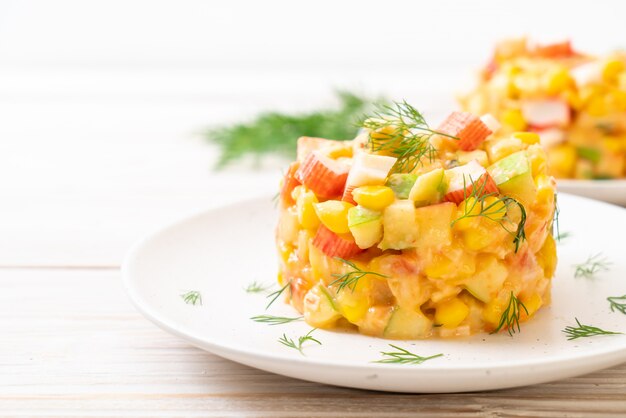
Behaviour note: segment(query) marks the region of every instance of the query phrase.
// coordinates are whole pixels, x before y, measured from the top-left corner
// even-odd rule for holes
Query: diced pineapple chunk
[[[355,206],[347,202],[335,200],[330,200],[320,203],[314,204],[315,211],[321,223],[334,233],[339,234],[344,234],[349,233],[348,220],[347,218],[349,209]]]
[[[377,211],[381,211],[395,201],[394,191],[389,187],[385,186],[364,186],[353,189],[352,194],[355,201],[360,205],[369,209]]]
[[[441,325],[446,328],[455,328],[469,315],[469,307],[459,299],[455,297],[455,298],[449,300],[438,304],[436,308],[435,319],[435,323]]]

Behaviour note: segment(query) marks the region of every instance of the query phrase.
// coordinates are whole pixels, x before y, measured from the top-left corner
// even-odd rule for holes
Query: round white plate
[[[137,244],[129,253],[123,267],[123,278],[127,291],[138,309],[157,325],[197,346],[228,359],[268,371],[301,379],[349,387],[389,391],[416,392],[452,392],[487,390],[535,384],[587,373],[626,362],[626,335],[597,336],[568,341],[561,329],[575,323],[575,316],[583,323],[615,331],[626,332],[626,315],[610,311],[606,297],[626,294],[626,260],[623,241],[626,236],[626,210],[599,202],[567,195],[560,195],[560,230],[568,235],[559,245],[559,266],[554,280],[552,305],[541,310],[532,321],[522,324],[521,332],[511,337],[505,332],[495,335],[477,335],[470,338],[408,341],[392,341],[349,333],[315,330],[312,335],[323,344],[305,343],[302,354],[277,342],[283,334],[295,340],[312,329],[302,321],[274,326],[252,321],[250,317],[264,313],[282,316],[297,316],[296,311],[278,300],[265,312],[267,300],[263,293],[247,293],[244,289],[250,282],[275,283],[277,261],[274,248],[274,229],[276,213],[270,197],[247,201],[196,215],[167,227]],[[384,364],[372,362],[382,358],[380,351],[393,351],[389,342],[423,356],[444,354],[420,365]],[[610,270],[601,272],[593,279],[575,278],[573,264],[584,262],[589,256],[601,252],[612,262]],[[180,295],[192,290],[201,292],[202,305],[186,304]]]
[[[626,206],[626,179],[614,180],[580,180],[560,179],[557,180],[559,191],[586,197],[596,199],[615,204]]]

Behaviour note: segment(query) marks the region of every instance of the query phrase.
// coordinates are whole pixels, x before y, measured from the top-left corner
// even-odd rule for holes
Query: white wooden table
[[[430,20],[400,27],[384,35],[363,33],[363,22],[378,19],[378,2],[332,2],[307,11],[306,18],[289,2],[271,2],[281,13],[267,13],[268,2],[89,2],[67,0],[62,2],[0,2],[0,417],[130,416],[134,417],[213,416],[319,417],[358,416],[477,416],[598,417],[626,415],[626,364],[586,376],[531,387],[486,393],[442,395],[400,395],[336,388],[282,377],[233,363],[195,348],[155,327],[135,311],[122,291],[119,272],[122,257],[133,241],[164,223],[185,214],[259,194],[272,194],[282,165],[274,160],[253,174],[245,164],[219,173],[211,171],[217,151],[195,134],[211,124],[245,118],[263,109],[300,110],[330,103],[332,87],[355,87],[420,103],[428,97],[426,109],[434,113],[452,107],[452,94],[467,74],[454,65],[442,68],[446,55],[434,63],[422,56],[456,44],[465,67],[483,59],[491,37],[525,29],[525,21],[507,22],[513,11],[490,9],[493,22],[468,34],[452,32]],[[483,0],[449,13],[450,3],[427,5],[407,12],[430,14],[438,18],[482,17]],[[371,48],[389,48],[394,53],[414,49],[401,63],[386,59],[372,65]],[[597,41],[600,32],[568,20],[561,23],[564,31],[578,30],[582,38]],[[619,24],[621,13],[614,13],[602,19],[604,25]],[[554,15],[564,3],[542,6]],[[522,11],[529,20],[533,15],[546,26],[547,18]],[[319,22],[327,20],[327,28],[319,32]],[[436,45],[424,41],[431,38],[441,41]],[[588,12],[580,5],[578,17]],[[481,42],[485,48],[468,48]]]

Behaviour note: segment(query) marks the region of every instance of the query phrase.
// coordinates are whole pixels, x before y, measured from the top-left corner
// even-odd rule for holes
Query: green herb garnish
[[[505,309],[502,314],[497,328],[490,333],[493,334],[498,333],[505,326],[508,332],[511,336],[516,332],[521,332],[519,321],[521,313],[520,307],[525,311],[527,316],[529,314],[527,308],[514,294],[511,290],[509,302],[506,309]]]
[[[244,288],[244,290],[248,293],[258,293],[263,292],[268,290],[273,286],[261,283],[257,281],[253,281]]]
[[[271,298],[270,302],[267,304],[266,309],[268,309],[284,291],[288,288],[289,288],[291,293],[291,281],[289,281],[285,286],[278,290],[268,295],[267,298]]]
[[[610,304],[610,308],[612,312],[618,311],[626,315],[626,294],[622,296],[607,297],[607,301],[608,300]]]
[[[370,275],[387,278],[387,276],[379,273],[368,271],[362,270],[353,263],[347,260],[338,257],[334,258],[338,260],[346,265],[352,268],[353,270],[343,274],[333,273],[331,276],[337,278],[329,285],[339,284],[337,291],[338,294],[343,288],[348,287],[353,293],[359,281],[363,276]]]
[[[378,110],[362,121],[362,126],[370,131],[367,147],[372,151],[377,152],[386,151],[398,159],[391,171],[397,173],[407,173],[412,171],[419,165],[423,164],[423,158],[433,161],[437,151],[429,141],[434,134],[456,139],[456,137],[430,129],[422,114],[416,109],[405,101],[401,103],[395,102],[390,105],[379,105]]]
[[[202,305],[202,300],[201,293],[198,291],[189,291],[185,293],[180,295],[186,304],[194,305]]]
[[[442,353],[427,357],[423,357],[416,354],[412,353],[407,350],[392,344],[389,344],[389,346],[399,351],[391,352],[380,352],[385,358],[373,362],[380,363],[407,364],[418,365],[428,360],[439,357],[443,356]]]
[[[269,315],[260,315],[249,318],[256,322],[265,323],[272,325],[279,325],[288,323],[301,320],[303,319],[303,316],[295,317],[281,317]]]
[[[478,184],[470,178],[471,184],[471,191],[468,196],[465,175],[463,179],[465,205],[463,214],[452,222],[451,226],[463,219],[478,217],[482,217],[497,223],[512,236],[516,254],[522,242],[526,239],[525,226],[527,216],[524,206],[518,201],[512,197],[506,196],[499,197],[490,203],[487,202],[487,198],[498,195],[495,193],[484,193],[487,181],[478,181]],[[515,231],[510,230],[505,225],[507,221],[513,222],[508,216],[509,208],[515,206],[519,209],[521,214],[519,222]],[[468,204],[468,198],[473,198]],[[479,209],[475,214],[475,209]]]
[[[583,263],[572,265],[575,269],[575,277],[591,278],[597,273],[601,271],[608,271],[611,264],[606,257],[602,257],[602,253],[598,253],[588,257],[588,259]]]
[[[554,193],[554,203],[555,207],[553,217],[552,230],[552,234],[555,239],[559,242],[560,242],[563,237],[560,232],[559,218],[560,214],[560,209],[558,203],[557,197],[557,193]]]
[[[308,333],[303,336],[298,337],[298,341],[297,343],[292,339],[288,337],[285,334],[277,341],[290,348],[298,350],[300,354],[304,355],[302,349],[303,344],[307,341],[311,341],[317,343],[318,345],[322,345],[322,343],[310,335],[318,328],[312,328]]]
[[[620,332],[606,331],[594,326],[581,324],[577,318],[575,318],[578,327],[567,326],[562,332],[568,336],[567,340],[573,340],[579,338],[584,338],[599,335],[606,335],[623,334]]]
[[[369,109],[371,100],[348,92],[337,92],[340,104],[338,109],[324,109],[297,115],[290,115],[277,112],[263,113],[250,122],[212,129],[206,135],[208,140],[218,145],[221,149],[221,154],[217,164],[217,168],[225,167],[230,163],[247,155],[251,155],[259,158],[268,154],[277,153],[290,158],[295,157],[297,139],[301,136],[321,137],[342,140],[353,139],[357,132],[357,123],[361,115]]]

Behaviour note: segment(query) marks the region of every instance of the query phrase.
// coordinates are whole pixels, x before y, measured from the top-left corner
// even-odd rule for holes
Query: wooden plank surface
[[[624,416],[626,412],[626,364],[589,375],[530,387],[482,393],[435,395],[388,394],[334,387],[287,378],[240,365],[197,349],[157,328],[138,314],[124,295],[117,269],[0,269],[0,328],[3,336],[0,342],[0,417],[44,416],[49,417],[93,416],[174,417],[202,416],[221,417],[409,417],[418,413],[432,417],[524,417],[589,417]]]

